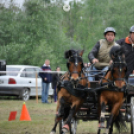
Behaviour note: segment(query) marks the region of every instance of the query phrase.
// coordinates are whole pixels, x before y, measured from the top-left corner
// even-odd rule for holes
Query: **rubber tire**
[[[131,106],[130,110],[131,108],[131,134],[134,134],[134,97],[131,97],[130,100]]]
[[[20,95],[20,99],[24,101],[28,101],[30,97],[30,93],[29,89],[25,88],[21,91]]]

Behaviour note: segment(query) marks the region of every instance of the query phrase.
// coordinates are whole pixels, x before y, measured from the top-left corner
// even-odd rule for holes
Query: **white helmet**
[[[104,34],[105,36],[107,32],[113,32],[116,36],[116,32],[114,28],[112,27],[108,27],[104,30]]]
[[[129,31],[130,33],[134,32],[134,24],[130,29]]]

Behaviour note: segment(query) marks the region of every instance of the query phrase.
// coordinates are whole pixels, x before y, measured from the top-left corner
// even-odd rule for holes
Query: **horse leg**
[[[105,119],[105,114],[106,110],[105,112],[106,106],[107,105],[103,102],[102,101],[101,108],[100,121],[100,127],[105,127],[104,123]]]
[[[57,101],[57,108],[56,109],[57,113],[56,111],[55,123],[52,129],[50,134],[56,134],[56,128],[59,121],[63,118],[64,114],[64,106],[65,102],[63,97],[61,97],[60,100]]]
[[[99,122],[98,130],[97,134],[100,134],[101,133],[101,129],[104,128],[105,128],[105,123],[104,125],[105,119],[105,113],[106,105],[103,100],[100,107],[101,107],[101,110]]]
[[[56,111],[58,111],[57,115],[58,117],[62,117],[64,114],[65,102],[64,98],[62,96],[60,99],[60,106],[58,110]]]
[[[113,122],[114,124],[113,120],[111,126],[109,129],[109,134],[112,134],[113,132]]]
[[[99,126],[98,129],[97,134],[100,134],[101,130]]]
[[[76,109],[76,106],[72,106],[74,107],[71,107],[68,118],[67,119],[64,126],[63,126],[62,130],[64,133],[68,133],[69,131],[69,126],[72,118],[75,113]]]
[[[114,104],[112,108],[111,115],[109,117],[108,121],[107,121],[106,134],[112,134],[113,131],[113,122],[114,122],[114,119],[119,114],[120,106],[122,105],[119,103]],[[119,131],[120,131],[120,128],[119,128]],[[121,127],[119,126],[119,127]]]
[[[121,112],[120,111],[121,105],[122,107],[122,103],[120,100],[120,102],[115,104],[112,110],[113,116],[114,114],[114,122],[120,134],[120,128],[122,124],[125,128],[127,128],[125,123],[122,117],[123,116]]]
[[[108,122],[107,120],[107,125],[105,133],[108,134],[112,134],[113,130],[113,117],[114,117],[112,113],[109,117]]]

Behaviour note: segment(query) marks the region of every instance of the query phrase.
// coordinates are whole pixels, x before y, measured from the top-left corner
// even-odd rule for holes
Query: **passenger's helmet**
[[[108,27],[104,30],[104,34],[105,36],[107,32],[113,32],[115,36],[116,34],[116,32],[114,28],[112,27]]]
[[[130,33],[134,32],[134,24],[130,29],[129,31]]]

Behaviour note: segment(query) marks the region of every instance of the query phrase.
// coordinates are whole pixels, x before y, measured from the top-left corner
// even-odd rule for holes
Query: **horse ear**
[[[81,56],[81,58],[84,52],[84,50],[83,50],[78,54]]]

